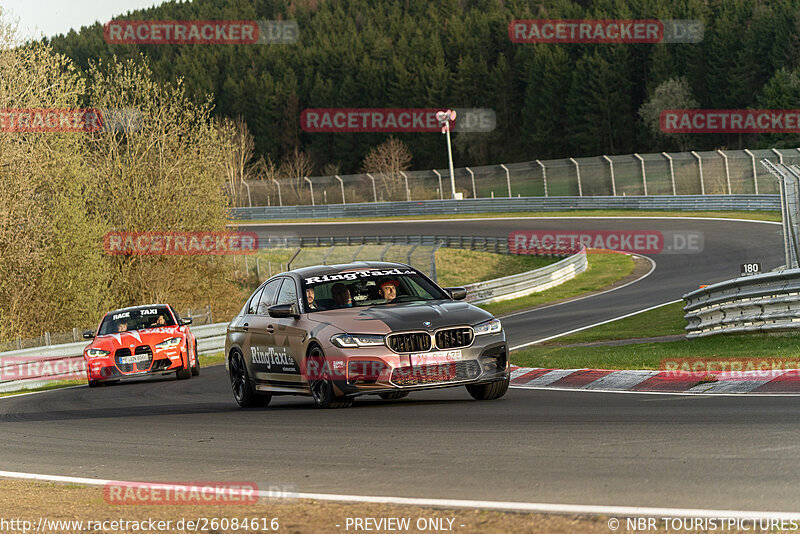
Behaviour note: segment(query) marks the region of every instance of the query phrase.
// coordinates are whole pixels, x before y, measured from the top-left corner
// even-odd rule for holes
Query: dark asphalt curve
[[[645,218],[539,218],[506,219],[479,219],[408,221],[372,223],[319,223],[280,225],[255,225],[246,227],[263,238],[273,233],[289,232],[303,236],[437,235],[491,236],[506,237],[515,230],[533,230],[569,232],[593,230],[613,230],[679,232],[702,232],[704,245],[701,252],[689,254],[660,254],[648,255],[657,265],[655,271],[647,278],[623,288],[587,299],[512,315],[502,321],[512,347],[599,322],[680,298],[683,294],[697,287],[739,276],[740,264],[747,262],[761,262],[764,270],[770,270],[784,263],[781,225],[729,220]]]
[[[287,484],[302,492],[580,504],[784,511],[797,511],[800,500],[800,397],[715,397],[643,395],[512,389],[502,400],[474,402],[463,388],[415,393],[400,401],[383,401],[373,397],[362,398],[347,410],[318,410],[304,397],[277,397],[269,408],[242,410],[235,406],[222,366],[216,366],[190,380],[160,379],[97,389],[80,388],[0,400],[0,469],[5,470],[112,479],[163,481],[254,481],[261,487]]]
[[[159,481],[227,480],[290,485],[303,492],[581,504],[787,511],[800,511],[800,492],[800,397],[643,395],[513,389],[499,401],[476,402],[461,388],[416,393],[395,403],[366,397],[347,410],[316,410],[308,398],[277,397],[269,409],[241,410],[235,405],[223,367],[213,367],[192,380],[156,379],[97,389],[77,388],[0,400],[0,470],[89,477]],[[782,256],[780,226],[747,221],[627,219],[526,219],[406,222],[386,224],[291,225],[291,231],[318,235],[431,234],[504,236],[516,229],[664,230],[704,232],[703,254],[653,256],[658,266],[648,278],[621,289],[575,302],[515,315],[503,321],[512,344],[519,344],[676,299],[696,286],[737,276],[740,262],[761,261],[766,270],[779,265]],[[256,227],[262,236],[276,229]]]

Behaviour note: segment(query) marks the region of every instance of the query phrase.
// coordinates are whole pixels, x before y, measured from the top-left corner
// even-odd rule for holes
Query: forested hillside
[[[118,17],[130,19],[200,19],[297,20],[300,32],[299,43],[286,45],[115,45],[105,43],[101,24],[51,39],[52,46],[84,68],[95,58],[148,56],[156,79],[170,82],[182,76],[189,95],[199,102],[212,93],[217,116],[243,117],[254,136],[256,156],[265,155],[278,163],[297,150],[310,156],[317,174],[334,169],[344,173],[358,171],[367,152],[390,135],[371,133],[308,133],[301,131],[299,117],[303,109],[343,107],[489,107],[498,114],[495,132],[457,134],[454,141],[458,166],[571,156],[656,151],[690,147],[698,149],[799,145],[797,135],[725,135],[664,136],[644,122],[638,112],[662,84],[679,91],[662,90],[657,106],[675,99],[704,108],[800,108],[800,80],[797,69],[800,56],[800,0],[761,1],[753,0],[654,0],[628,1],[412,0],[199,0],[171,3]],[[515,44],[509,39],[508,24],[513,19],[545,19],[700,19],[706,29],[700,44]],[[411,148],[413,169],[444,165],[445,155],[440,138],[429,132],[396,135]]]

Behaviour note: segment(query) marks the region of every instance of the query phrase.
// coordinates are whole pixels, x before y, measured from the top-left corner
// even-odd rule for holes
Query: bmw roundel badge
[[[425,327],[429,327],[433,324],[429,321],[424,321],[423,324]]]

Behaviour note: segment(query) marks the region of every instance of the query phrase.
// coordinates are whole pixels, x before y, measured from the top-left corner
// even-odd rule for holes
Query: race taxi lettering
[[[158,310],[156,309],[148,309],[146,310],[141,310],[140,313],[141,316],[150,315],[154,315],[158,314]]]
[[[343,280],[352,281],[361,278],[395,275],[413,275],[417,273],[412,270],[405,270],[397,268],[386,270],[371,270],[357,271],[312,277],[304,279],[307,285],[318,284],[326,282]]]
[[[265,365],[267,369],[272,370],[273,365],[278,366],[282,366],[281,370],[285,372],[298,372],[295,362],[289,353],[286,347],[282,347],[277,350],[273,347],[262,348],[258,347],[251,347],[250,350],[252,363],[256,364]]]
[[[113,320],[116,320],[124,318],[130,318],[130,312],[123,312],[125,313],[114,314],[112,317]]]

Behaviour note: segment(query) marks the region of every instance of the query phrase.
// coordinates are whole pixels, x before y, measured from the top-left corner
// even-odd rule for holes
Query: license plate
[[[461,350],[452,350],[448,351],[437,351],[425,353],[410,354],[411,366],[438,364],[462,361],[463,358]]]
[[[131,364],[145,361],[149,361],[150,356],[145,354],[140,355],[135,355],[123,357],[120,358],[120,364]]]

